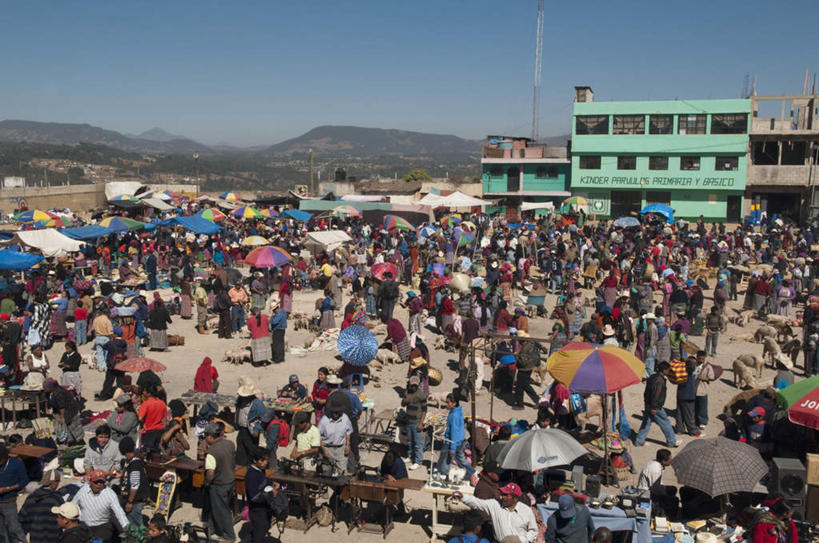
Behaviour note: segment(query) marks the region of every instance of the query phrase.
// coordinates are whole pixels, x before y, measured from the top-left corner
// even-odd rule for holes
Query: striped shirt
[[[106,524],[113,521],[115,517],[120,528],[124,529],[129,523],[125,513],[120,504],[116,494],[112,489],[105,487],[99,494],[94,494],[87,482],[80,489],[71,501],[80,508],[80,521],[90,527],[94,527]]]

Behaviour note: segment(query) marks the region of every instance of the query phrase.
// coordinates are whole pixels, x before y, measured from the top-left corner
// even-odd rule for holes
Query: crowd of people
[[[362,377],[358,368],[345,363],[337,374],[322,366],[309,390],[296,372],[273,394],[265,394],[249,379],[241,379],[230,419],[216,403],[207,403],[193,420],[182,400],[169,398],[160,378],[152,371],[141,372],[136,381],[116,366],[127,359],[169,349],[169,326],[177,319],[196,319],[196,332],[226,339],[249,337],[250,362],[255,366],[284,363],[288,358],[286,335],[296,295],[314,300],[311,325],[317,334],[367,323],[384,325],[382,348],[391,349],[406,368],[406,385],[398,390],[407,428],[407,454],[395,449],[385,455],[379,470],[386,479],[403,479],[423,465],[430,386],[431,348],[457,352],[459,378],[447,383],[445,443],[429,475],[439,486],[451,483],[451,465],[459,466],[475,493],[462,501],[484,516],[466,516],[462,543],[484,534],[497,541],[609,541],[612,535],[595,526],[585,507],[561,497],[557,513],[543,523],[532,508],[550,489],[542,476],[502,470],[496,462],[499,446],[509,441],[509,425],[500,425],[487,447],[476,450],[460,403],[482,385],[483,368],[470,368],[470,349],[488,335],[504,336],[487,355],[495,394],[517,412],[529,409],[536,428],[576,429],[568,384],[555,382],[540,394],[533,386],[534,375],[548,355],[575,340],[630,349],[645,365],[642,423],[632,436],[634,446],[643,446],[656,422],[667,443],[638,479],[669,517],[679,513],[677,497],[658,482],[682,434],[701,439],[715,410],[708,398],[723,369],[714,359],[724,348],[728,318],[742,310],[802,320],[802,373],[819,374],[819,295],[815,295],[814,225],[803,229],[769,222],[760,231],[699,221],[670,224],[661,217],[646,216],[639,227],[623,228],[606,221],[581,225],[545,217],[519,223],[478,214],[435,221],[414,230],[386,229],[355,217],[320,217],[309,222],[249,220],[226,223],[218,236],[196,235],[172,225],[148,233],[126,232],[85,246],[71,267],[61,263],[31,271],[23,283],[4,278],[0,313],[4,386],[42,387],[54,417],[53,441],[28,437],[25,442],[64,447],[85,445],[80,484],[68,500],[55,498],[60,472],[22,465],[0,448],[0,464],[15,468],[0,471],[0,518],[14,543],[46,534],[45,524],[25,519],[53,515],[48,538],[62,530],[65,541],[114,540],[120,532],[145,526],[153,539],[164,537],[164,519],[145,520],[144,509],[149,499],[145,459],[156,453],[168,458],[186,455],[204,462],[210,532],[223,540],[234,541],[235,466],[247,466],[246,486],[253,543],[263,542],[274,519],[283,520],[293,508],[281,488],[264,474],[283,459],[327,463],[333,475],[355,474],[359,468],[363,406],[353,388]],[[816,448],[815,431],[790,423],[775,400],[775,389],[796,380],[790,368],[782,367],[774,381],[727,418],[723,435],[755,445],[766,460],[774,456],[802,457]],[[94,401],[115,400],[115,408],[86,443],[83,427],[86,396],[78,347],[93,343],[93,364],[106,378]],[[240,241],[259,234],[291,255],[291,261],[272,269],[240,268],[248,250]],[[306,231],[343,228],[354,241],[331,249],[305,251]],[[217,393],[222,381],[209,356],[196,369],[192,389],[204,393]],[[770,504],[752,528],[770,524],[791,538],[782,501],[770,496]],[[311,404],[313,409],[288,418],[262,400],[271,398]],[[549,321],[547,342],[528,341],[535,319]],[[28,512],[17,517],[16,498],[27,486],[34,487]],[[553,294],[554,307],[532,307],[527,298]],[[675,424],[666,410],[669,385],[676,387]],[[705,336],[703,349],[691,343],[694,336]]]

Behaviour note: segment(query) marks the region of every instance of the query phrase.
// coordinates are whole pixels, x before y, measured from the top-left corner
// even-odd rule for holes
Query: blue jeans
[[[667,445],[675,445],[677,441],[675,433],[667,414],[663,408],[656,410],[655,414],[651,415],[650,411],[645,409],[643,413],[643,421],[634,443],[639,446],[643,445],[645,442],[652,423],[653,422],[657,423],[660,427],[666,439]]]
[[[551,286],[551,292],[552,294],[556,293],[558,288],[561,286],[562,280],[562,276],[560,275],[552,275],[550,280]]]
[[[426,432],[417,429],[417,423],[408,423],[407,428],[408,452],[409,460],[414,463],[419,464],[423,463],[423,457]]]
[[[715,356],[718,342],[719,332],[714,332],[708,331],[706,333],[705,348],[705,352],[711,356]]]
[[[130,523],[136,526],[142,526],[144,521],[143,520],[142,509],[143,511],[144,502],[137,502],[133,504],[131,511],[126,513],[126,517],[127,517]]]
[[[94,341],[95,349],[96,350],[97,364],[98,371],[105,372],[107,368],[106,359],[106,352],[103,348],[110,340],[110,338],[106,336],[97,336]]]
[[[74,338],[77,345],[81,345],[87,342],[87,320],[78,320],[80,321],[75,321]]]
[[[456,461],[459,465],[467,471],[467,478],[471,478],[475,471],[465,456],[465,452],[466,441],[464,441],[457,446],[451,459],[450,457],[451,449],[450,444],[445,443],[438,460],[436,467],[438,472],[442,475],[446,477],[449,472],[452,460]]]
[[[243,305],[233,305],[231,308],[231,314],[232,332],[237,332],[241,330],[245,323],[245,311]]]
[[[645,356],[644,362],[646,370],[646,375],[647,377],[655,373],[655,364],[656,350],[656,346],[651,348],[650,348]]]

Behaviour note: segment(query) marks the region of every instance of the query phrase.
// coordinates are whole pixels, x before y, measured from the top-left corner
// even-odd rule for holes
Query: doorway
[[[638,213],[641,208],[642,200],[642,196],[641,191],[611,191],[611,216],[616,218]]]
[[[516,167],[512,167],[507,170],[507,192],[518,192],[520,189],[520,169]]]
[[[741,211],[742,195],[727,195],[726,214],[726,221],[730,223],[741,223]]]

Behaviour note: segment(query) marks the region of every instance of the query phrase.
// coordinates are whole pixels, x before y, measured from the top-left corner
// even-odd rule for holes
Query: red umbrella
[[[137,357],[128,359],[114,366],[115,370],[134,373],[140,373],[147,370],[151,370],[155,372],[164,372],[167,368],[162,364],[155,360],[143,357]]]
[[[390,272],[393,278],[398,278],[398,269],[396,265],[390,262],[385,262],[383,263],[378,263],[372,266],[371,271],[372,276],[379,280],[383,280],[385,272]]]

